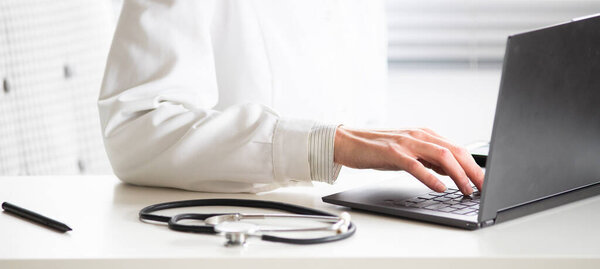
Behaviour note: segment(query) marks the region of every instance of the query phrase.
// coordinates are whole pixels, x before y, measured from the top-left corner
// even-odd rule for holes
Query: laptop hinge
[[[491,219],[489,220],[488,220],[481,222],[479,226],[482,228],[485,227],[493,225],[495,223],[495,219]]]
[[[499,210],[496,217],[495,222],[499,223],[517,218],[523,216],[555,207],[590,197],[600,194],[600,181],[577,189],[568,191],[528,203],[517,206],[512,208]]]

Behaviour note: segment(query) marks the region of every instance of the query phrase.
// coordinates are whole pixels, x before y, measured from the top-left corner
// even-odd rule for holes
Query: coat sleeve
[[[212,17],[213,1],[154,1],[136,0],[125,1],[110,51],[98,104],[105,146],[115,174],[125,182],[142,185],[171,187],[200,191],[223,192],[256,192],[289,185],[310,185],[310,169],[308,161],[308,136],[314,121],[280,118],[274,111],[261,104],[248,104],[230,107],[222,111],[214,111],[219,95],[209,26]]]

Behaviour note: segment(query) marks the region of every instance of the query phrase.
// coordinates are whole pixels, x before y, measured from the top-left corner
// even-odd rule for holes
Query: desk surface
[[[0,201],[7,201],[63,221],[75,230],[66,234],[57,233],[40,226],[29,223],[5,213],[0,214],[0,268],[161,268],[179,266],[183,268],[207,268],[212,265],[270,268],[328,268],[344,266],[350,268],[407,268],[411,266],[430,268],[444,266],[471,268],[484,266],[491,268],[541,267],[546,268],[600,268],[600,197],[594,197],[476,231],[467,231],[386,216],[350,211],[358,229],[356,234],[348,240],[326,244],[305,246],[289,245],[251,240],[248,246],[240,248],[225,248],[221,237],[174,232],[161,225],[141,223],[137,218],[138,210],[150,204],[175,200],[226,197],[283,201],[338,213],[347,208],[322,203],[319,197],[364,184],[374,184],[380,180],[396,177],[399,184],[407,184],[414,179],[404,173],[344,170],[335,186],[319,184],[312,188],[286,188],[262,194],[214,194],[190,192],[172,189],[140,187],[121,183],[113,176],[0,177]]]

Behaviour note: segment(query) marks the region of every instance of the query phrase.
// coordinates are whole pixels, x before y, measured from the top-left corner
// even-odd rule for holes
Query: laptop
[[[393,180],[331,195],[322,198],[324,202],[401,217],[473,230],[492,225],[592,196],[600,193],[600,16],[590,16],[565,23],[514,35],[508,37],[492,134],[485,166],[485,181],[482,189],[469,196],[463,196],[457,189],[449,189],[444,193],[431,192],[415,180],[415,186]]]

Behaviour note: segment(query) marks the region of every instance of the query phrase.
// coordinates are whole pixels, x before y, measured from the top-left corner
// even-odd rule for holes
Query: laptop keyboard
[[[432,192],[427,194],[412,198],[404,201],[405,206],[425,209],[435,211],[470,216],[477,215],[479,210],[480,196],[480,192],[473,186],[474,193],[468,196],[464,195],[457,189],[453,189],[449,188],[443,193]]]

